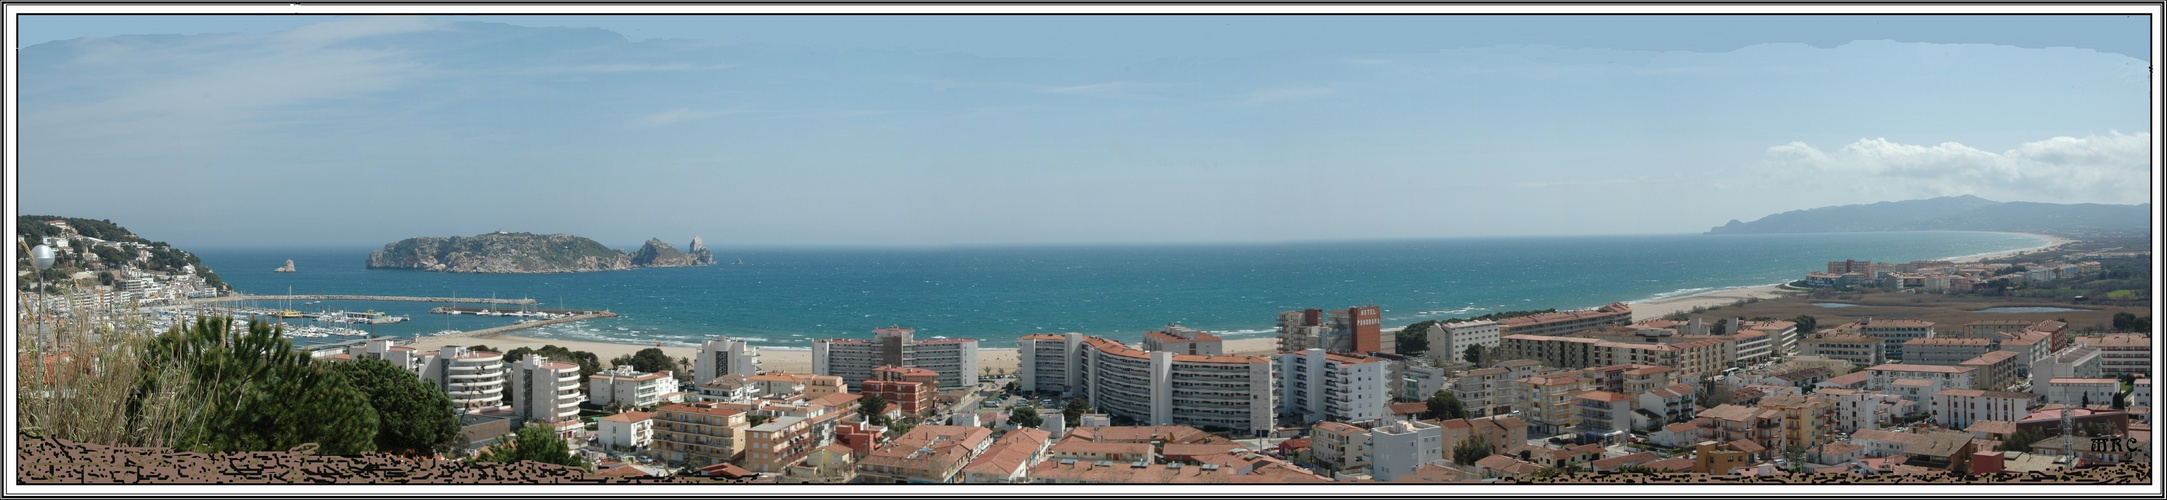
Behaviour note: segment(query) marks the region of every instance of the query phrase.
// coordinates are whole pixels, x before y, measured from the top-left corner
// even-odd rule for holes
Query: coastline
[[[2044,234],[2000,231],[1984,231],[1990,233],[2018,235],[2044,239],[2046,243],[2035,247],[1998,252],[1993,252],[1951,257],[1944,259],[1955,263],[1972,263],[1992,259],[2003,258],[2033,252],[2051,250],[2076,241],[2069,239]]]
[[[522,347],[539,348],[546,345],[554,345],[577,351],[594,352],[606,365],[610,359],[633,354],[644,348],[658,347],[671,357],[691,359],[699,349],[691,346],[632,344],[528,337],[501,334],[487,337],[423,337],[406,344],[419,350],[433,350],[448,345],[468,346],[483,345],[502,351]],[[1696,307],[1706,308],[1730,305],[1740,300],[1756,298],[1770,299],[1796,295],[1802,292],[1779,289],[1780,283],[1713,290],[1682,296],[1626,302],[1633,307],[1632,320],[1637,322],[1689,311]],[[762,370],[812,373],[811,350],[804,348],[760,348]],[[1944,258],[1952,262],[1968,263],[2054,249],[2076,241],[2066,238],[2032,233],[1994,232],[2040,238],[2047,242],[2036,247]],[[981,369],[1009,373],[1015,371],[1019,365],[1016,348],[1012,347],[980,347],[977,362]],[[1228,356],[1270,356],[1277,352],[1277,338],[1273,336],[1225,340],[1224,351]],[[1384,335],[1394,334],[1398,328],[1383,330]],[[982,346],[998,341],[981,342]]]

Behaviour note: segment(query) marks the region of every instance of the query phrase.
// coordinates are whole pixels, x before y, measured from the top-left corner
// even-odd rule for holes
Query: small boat
[[[736,261],[732,263],[734,264],[743,264],[743,262],[741,258],[734,260]]]

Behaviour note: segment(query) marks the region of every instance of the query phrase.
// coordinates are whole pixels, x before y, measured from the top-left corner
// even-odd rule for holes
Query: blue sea
[[[1073,331],[1131,342],[1170,323],[1217,332],[1228,338],[1270,336],[1278,311],[1381,305],[1387,326],[1510,310],[1583,308],[1791,281],[1822,269],[1828,260],[1904,261],[1945,258],[2036,247],[2044,240],[2016,234],[1965,232],[1914,232],[1783,235],[1672,235],[1494,238],[1409,241],[1229,245],[804,249],[713,247],[720,265],[564,274],[484,275],[365,269],[370,248],[213,248],[196,250],[201,259],[237,290],[250,294],[336,294],[532,298],[549,308],[609,309],[622,317],[549,326],[519,333],[530,337],[685,346],[718,334],[747,339],[762,347],[804,348],[817,338],[869,338],[871,329],[893,325],[915,328],[919,337],[978,338],[987,347],[1005,347],[1025,333]],[[403,337],[450,328],[466,330],[512,323],[510,319],[426,314],[436,304],[385,302],[294,304],[296,309],[373,310],[412,316],[412,322],[374,326],[376,334]],[[271,272],[289,258],[297,264],[297,273]]]

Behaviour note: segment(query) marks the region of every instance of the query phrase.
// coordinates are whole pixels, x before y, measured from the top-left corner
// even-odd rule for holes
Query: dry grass
[[[68,303],[54,310],[71,314],[49,314],[46,321],[18,325],[17,425],[26,432],[78,442],[123,446],[163,446],[201,412],[202,406],[191,390],[188,367],[175,364],[153,367],[143,366],[141,355],[155,331],[136,310],[109,310],[82,303]],[[136,399],[139,382],[155,379],[157,388]]]
[[[1947,331],[1943,327],[1955,328],[1970,322],[1989,320],[2018,320],[2030,322],[2065,319],[2073,332],[2112,325],[2112,316],[2119,311],[2148,317],[2151,313],[2146,307],[2104,306],[2032,298],[1890,293],[1863,293],[1824,299],[1793,297],[1764,300],[1754,303],[1721,307],[1700,315],[1709,318],[1732,317],[1770,317],[1786,320],[1802,315],[1814,316],[1822,329],[1868,317],[1883,319],[1914,319],[1935,322],[1938,330]],[[2021,306],[2057,307],[2083,309],[2079,311],[2033,313],[1982,313],[1973,311],[1993,307],[2016,307]],[[1857,304],[1852,307],[1823,307],[1811,305],[1817,302],[1831,302]]]

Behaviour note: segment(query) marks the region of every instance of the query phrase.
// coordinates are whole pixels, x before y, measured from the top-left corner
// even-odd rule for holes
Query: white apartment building
[[[1962,429],[1968,427],[1974,422],[1984,420],[2015,422],[2021,420],[2029,414],[2028,410],[2039,395],[2027,393],[1965,389],[1946,389],[1934,393],[1931,411],[1937,424],[1953,429]]]
[[[1899,379],[1920,379],[1937,381],[1943,389],[1970,389],[1974,387],[1972,377],[1975,368],[1958,366],[1921,365],[1904,364],[1882,364],[1864,369],[1871,374],[1866,387],[1872,390],[1888,390],[1893,382]]]
[[[1444,461],[1447,456],[1443,447],[1443,432],[1439,426],[1418,421],[1395,419],[1388,423],[1369,429],[1371,475],[1373,480],[1389,482],[1414,473],[1416,469],[1426,465]]]
[[[2149,377],[2152,363],[2151,341],[2148,336],[2140,334],[2112,334],[2101,337],[2086,337],[2075,339],[2079,342],[2099,349],[2102,353],[2102,371],[2105,376],[2116,376],[2126,373],[2144,377]]]
[[[655,414],[643,412],[630,411],[597,419],[596,444],[608,449],[636,450],[645,448],[653,442],[655,418]]]
[[[595,373],[589,377],[589,398],[594,404],[606,406],[618,402],[634,407],[647,408],[662,404],[682,402],[685,398],[672,372],[643,373],[635,371],[629,366],[618,366],[612,370]]]
[[[2095,405],[2110,405],[2120,388],[2119,380],[2114,378],[2052,378],[2043,383],[2035,383],[2034,392],[2044,396],[2047,403],[2056,403],[2070,405],[2078,405],[2088,402]]]
[[[1955,366],[1993,350],[1991,341],[1984,338],[1952,338],[1922,338],[1909,340],[1904,343],[1905,364],[1915,364]]]
[[[705,383],[721,376],[734,374],[746,376],[757,374],[759,370],[759,358],[758,349],[749,345],[745,340],[733,339],[726,336],[718,336],[703,342],[694,363],[695,383]]]
[[[1432,358],[1445,358],[1447,362],[1464,359],[1465,353],[1469,346],[1481,345],[1485,350],[1496,347],[1500,341],[1500,327],[1496,322],[1488,320],[1466,322],[1432,324],[1425,333],[1429,347],[1428,356]]]
[[[2149,378],[2135,378],[2132,384],[2133,388],[2130,397],[2131,397],[2130,406],[2138,406],[2151,407],[2151,383]]]
[[[1799,354],[1809,356],[1815,356],[1846,361],[1859,366],[1872,366],[1882,364],[1885,359],[1880,339],[1859,335],[1822,335],[1800,341]]]
[[[529,354],[513,364],[510,376],[511,400],[515,415],[525,423],[545,423],[555,428],[558,435],[569,439],[586,434],[584,424],[579,417],[579,403],[584,400],[579,385],[579,367],[575,364],[550,361],[539,355]]]
[[[1054,336],[1041,334],[1019,340],[1019,369],[1025,390],[1049,391],[1061,381],[1064,397],[1082,397],[1104,413],[1135,419],[1139,425],[1188,425],[1203,428],[1223,428],[1241,431],[1269,432],[1276,425],[1276,383],[1270,358],[1246,356],[1210,356],[1139,350],[1109,339],[1077,335]]]
[[[1904,342],[1915,339],[1937,337],[1933,322],[1917,320],[1876,320],[1872,318],[1865,318],[1857,322],[1841,325],[1831,329],[1830,335],[1864,335],[1882,340],[1885,358],[1893,360],[1905,359]]]
[[[439,352],[423,354],[421,378],[434,383],[449,396],[455,406],[463,411],[475,409],[495,407],[503,404],[507,372],[500,353],[473,350],[456,346],[444,346]]]
[[[2060,352],[2043,359],[2033,361],[2030,370],[2036,386],[2041,381],[2057,378],[2101,378],[2105,376],[2102,363],[2103,355],[2099,349],[2084,344],[2074,344]]]
[[[347,353],[353,359],[360,359],[367,358],[383,360],[408,371],[418,375],[422,372],[423,364],[422,356],[412,347],[394,345],[394,341],[386,339],[368,341],[361,345],[352,346]]]
[[[920,341],[913,338],[914,329],[891,327],[874,330],[875,338],[871,340],[841,339],[814,340],[812,346],[813,369],[816,374],[840,376],[851,391],[859,390],[862,383],[873,378],[872,369],[881,366],[896,366],[928,369],[937,372],[938,387],[945,389],[977,386],[979,376],[976,356],[978,348],[976,339],[940,339]]]
[[[1390,400],[1385,361],[1374,357],[1330,354],[1319,347],[1299,352],[1280,353],[1277,357],[1281,406],[1280,414],[1298,417],[1303,424],[1324,420],[1361,424],[1372,422],[1384,417]]]

